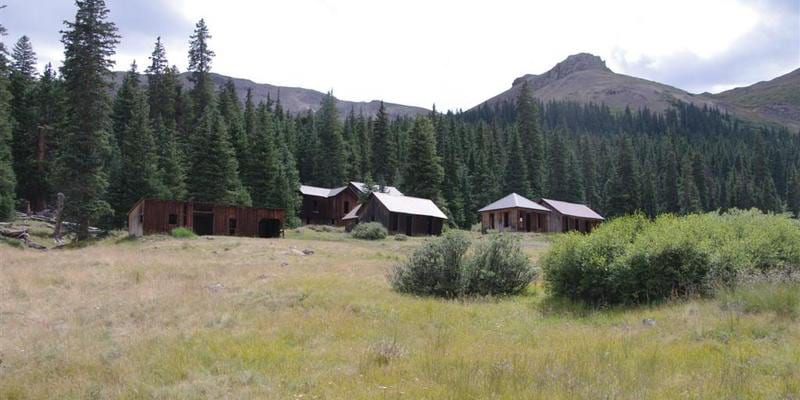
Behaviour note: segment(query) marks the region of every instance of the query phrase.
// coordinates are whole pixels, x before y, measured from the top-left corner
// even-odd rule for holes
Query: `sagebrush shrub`
[[[381,224],[377,222],[371,222],[367,223],[363,223],[356,225],[353,229],[351,233],[352,237],[359,239],[368,240],[380,240],[385,239],[388,235],[386,228]]]
[[[406,262],[395,267],[390,275],[390,282],[395,289],[401,292],[450,298],[458,296],[481,295],[503,295],[519,293],[535,278],[535,271],[526,255],[521,251],[518,241],[507,235],[493,235],[487,242],[478,244],[469,255],[470,241],[462,232],[450,231],[441,237],[427,242],[417,249]]]
[[[485,295],[508,294],[516,294],[525,289],[535,277],[535,271],[529,259],[521,250],[518,238],[509,235],[495,234],[488,241],[478,245],[465,267],[463,279],[463,290],[465,294]]]
[[[441,237],[426,242],[413,253],[405,263],[395,267],[392,271],[389,278],[394,289],[400,292],[445,297],[454,297],[461,294],[462,272],[465,255],[470,245],[470,240],[463,234],[455,231],[451,231],[446,233]]]

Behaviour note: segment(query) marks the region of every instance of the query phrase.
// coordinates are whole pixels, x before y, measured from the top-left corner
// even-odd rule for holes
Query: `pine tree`
[[[13,166],[17,181],[17,197],[31,201],[38,195],[36,187],[39,182],[36,169],[37,147],[37,134],[38,126],[37,122],[35,98],[36,80],[36,55],[27,36],[22,36],[17,42],[13,48],[9,88],[11,96],[11,117],[14,121],[12,132],[12,152]]]
[[[584,181],[579,164],[576,159],[572,146],[568,146],[566,153],[567,176],[566,183],[566,195],[563,199],[567,201],[581,203],[585,203],[584,194]]]
[[[111,208],[103,199],[108,183],[104,166],[108,155],[109,107],[108,92],[110,69],[113,65],[111,58],[118,40],[117,30],[114,24],[106,20],[109,12],[104,0],[75,0],[78,8],[74,22],[65,22],[67,28],[62,34],[62,41],[65,47],[65,59],[61,70],[64,79],[66,112],[65,130],[60,141],[57,172],[58,176],[57,190],[62,191],[66,197],[65,212],[78,223],[77,240],[88,239],[90,223],[100,216],[109,212]]]
[[[2,41],[0,41],[0,221],[8,220],[12,218],[15,204],[15,197],[16,178],[12,166],[11,143],[11,136],[10,93],[7,89],[8,84],[7,79],[6,50]],[[6,30],[4,26],[0,24],[0,37],[6,36]]]
[[[699,152],[694,152],[691,163],[692,175],[698,194],[701,206],[702,209],[706,210],[711,208],[711,201],[708,184],[706,177],[706,170],[705,163],[702,156]]]
[[[488,143],[489,141],[488,134],[483,127],[480,122],[476,133],[478,142],[470,167],[470,176],[469,180],[471,188],[471,205],[469,214],[472,215],[474,212],[495,200],[498,195],[498,191],[497,180],[490,165],[489,147]]]
[[[508,159],[505,168],[502,191],[504,193],[517,193],[523,196],[532,196],[529,179],[527,174],[528,170],[526,163],[522,144],[518,133],[516,129],[511,128],[508,146]]]
[[[415,150],[408,155],[407,168],[404,175],[404,190],[407,195],[430,199],[436,202],[440,202],[441,186],[444,174],[440,159],[437,155],[435,134],[433,125],[429,117],[418,116],[410,133],[410,147]]]
[[[322,101],[321,108],[318,113],[317,124],[319,143],[321,152],[318,155],[319,174],[320,174],[319,180],[321,185],[327,187],[336,187],[341,185],[348,181],[346,174],[346,165],[345,144],[342,137],[338,111],[336,108],[336,100],[330,91]]]
[[[601,204],[601,200],[599,196],[597,184],[597,170],[594,152],[588,138],[584,138],[581,142],[580,158],[582,163],[582,172],[584,180],[584,196],[585,200],[590,207],[599,207]]]
[[[54,160],[58,150],[58,140],[61,136],[61,131],[64,119],[64,110],[62,85],[51,65],[47,63],[41,78],[35,87],[34,100],[36,111],[36,117],[37,129],[31,145],[35,150],[35,157],[31,168],[35,173],[28,183],[30,192],[29,199],[33,210],[42,210],[46,208],[47,199],[52,193],[53,168]]]
[[[251,198],[243,186],[238,174],[238,163],[228,137],[226,126],[216,107],[213,103],[209,103],[198,124],[198,130],[193,134],[189,165],[191,173],[187,177],[187,189],[189,198],[195,201],[213,203],[243,205],[248,205],[252,204]]]
[[[641,181],[642,189],[641,187],[642,199],[642,209],[650,218],[654,218],[658,213],[657,191],[655,185],[655,181],[656,181],[652,166],[647,166],[643,175],[643,179]]]
[[[221,89],[217,97],[219,110],[221,115],[225,121],[228,129],[228,133],[240,167],[244,167],[247,164],[248,150],[249,145],[246,130],[244,124],[244,117],[242,109],[233,80],[229,78]]]
[[[215,53],[209,47],[208,42],[212,37],[206,24],[203,18],[196,25],[194,33],[190,38],[189,63],[188,69],[191,73],[191,80],[194,85],[191,95],[193,100],[193,107],[196,114],[196,119],[199,120],[206,109],[213,100],[213,86],[210,75],[211,65]]]
[[[163,197],[164,191],[158,172],[158,158],[152,133],[146,96],[139,87],[138,82],[139,78],[134,68],[129,74],[130,79],[136,82],[130,86],[130,90],[124,93],[130,99],[122,99],[126,103],[131,104],[130,114],[124,128],[124,133],[120,135],[121,139],[115,165],[119,167],[112,171],[109,192],[109,200],[115,212],[114,222],[116,226],[124,226],[127,216],[127,212],[133,204],[141,198],[156,197]]]
[[[372,166],[371,162],[372,154],[372,144],[368,122],[361,111],[356,121],[356,139],[357,150],[359,153],[360,167],[361,175],[357,178],[365,180],[369,177],[371,180],[372,174],[371,175]]]
[[[634,213],[638,210],[641,203],[639,190],[640,186],[633,146],[630,138],[626,136],[621,136],[619,140],[619,145],[617,159],[614,168],[614,172],[607,184],[607,202],[606,206],[607,212],[610,216],[616,216]]]
[[[534,197],[538,197],[544,194],[544,183],[543,185],[545,171],[544,162],[544,146],[539,124],[538,108],[531,94],[528,82],[524,81],[521,87],[517,98],[516,109],[516,125],[523,144],[523,149],[528,158],[526,163],[528,168],[528,178],[530,179],[531,195]]]
[[[381,101],[373,127],[372,136],[372,156],[371,163],[374,179],[381,184],[389,184],[394,183],[395,172],[397,165],[396,149],[390,135],[388,116],[385,109],[384,103]]]

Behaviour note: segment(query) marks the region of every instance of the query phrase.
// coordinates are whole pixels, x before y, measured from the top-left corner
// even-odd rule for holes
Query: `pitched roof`
[[[358,219],[358,214],[360,210],[361,206],[361,204],[359,204],[343,217],[342,216],[342,220]]]
[[[604,218],[586,205],[582,204],[572,203],[548,199],[541,199],[541,201],[556,211],[564,215],[581,218],[599,220],[604,220]]]
[[[337,195],[347,188],[346,186],[332,189],[305,185],[300,185],[300,192],[304,195],[327,198],[336,196]]]
[[[549,212],[549,209],[522,196],[515,193],[512,193],[507,196],[488,205],[477,211],[481,212],[512,208],[522,208]]]
[[[381,193],[373,192],[373,196],[379,201],[391,212],[416,215],[429,216],[442,219],[447,219],[446,215],[430,200],[426,199],[407,196],[392,195]]]
[[[395,196],[403,196],[403,193],[393,186],[384,186],[381,192],[387,194]],[[365,189],[366,183],[353,181],[349,183],[354,186],[358,190],[363,193],[367,193]],[[374,184],[373,191],[378,192],[379,186]]]

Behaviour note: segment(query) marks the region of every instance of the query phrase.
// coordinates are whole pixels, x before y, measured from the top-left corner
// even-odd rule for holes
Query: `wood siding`
[[[480,215],[481,225],[484,230],[492,229],[501,232],[548,232],[549,228],[548,221],[550,217],[549,213],[542,211],[538,211],[521,208],[509,208],[482,212]],[[508,215],[508,225],[506,226],[505,219],[507,213]]]
[[[590,232],[603,221],[596,220],[573,217],[562,214],[555,210],[552,210],[552,216],[549,220],[549,232],[560,232],[577,231],[586,233]]]
[[[277,224],[278,230],[282,229],[285,219],[285,209],[274,209],[216,205],[168,200],[144,199],[138,202],[129,213],[128,218],[129,233],[136,236],[169,233],[173,228],[182,227],[198,232],[194,225],[196,216],[206,216],[211,225],[209,233],[215,235],[229,235],[251,237],[259,237],[260,229],[269,224],[271,232]],[[231,232],[232,220],[235,220],[235,226]]]
[[[372,197],[368,202],[363,205],[358,221],[359,223],[378,222],[384,226],[390,234],[404,234],[410,236],[440,235],[444,225],[444,219],[421,215],[416,215],[390,212],[381,202]]]
[[[342,218],[358,204],[358,197],[354,190],[349,187],[333,197],[328,198],[308,195],[303,195],[300,216],[304,224],[336,225],[339,226],[344,225]]]

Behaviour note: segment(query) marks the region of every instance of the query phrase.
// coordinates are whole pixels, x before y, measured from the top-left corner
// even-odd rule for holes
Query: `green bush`
[[[450,298],[459,296],[480,295],[500,295],[515,294],[525,289],[535,277],[535,272],[527,256],[522,253],[518,242],[508,235],[493,235],[487,242],[478,244],[469,256],[470,241],[464,234],[457,231],[449,231],[441,237],[427,242],[415,251],[405,263],[395,267],[390,275],[390,281],[395,290],[401,292]]]
[[[518,238],[508,235],[497,234],[491,237],[489,241],[479,244],[466,266],[463,279],[463,293],[480,295],[515,294],[524,290],[536,276],[535,271],[529,259],[521,250]]]
[[[785,216],[763,214],[757,211],[736,211],[721,215],[712,213],[680,217],[664,215],[651,222],[642,216],[623,217],[602,225],[590,235],[568,234],[558,238],[541,262],[548,290],[554,295],[595,304],[645,303],[676,296],[713,294],[712,288],[719,285],[731,286],[742,273],[797,269],[800,264],[800,226]]]
[[[174,228],[170,233],[171,236],[175,238],[188,239],[196,238],[196,234],[191,230],[187,228],[183,227],[177,227],[179,228]]]
[[[721,288],[717,294],[720,304],[723,309],[731,310],[743,313],[771,313],[780,318],[796,319],[800,314],[800,273],[796,272],[794,274],[778,273],[759,273],[749,274],[739,279],[735,286]]]
[[[397,241],[406,241],[408,240],[408,236],[404,234],[398,234],[394,236],[394,239]]]
[[[353,229],[351,233],[352,237],[359,239],[368,240],[380,240],[385,239],[388,235],[386,228],[381,224],[377,222],[370,222],[356,225]]]
[[[393,287],[400,292],[443,297],[455,297],[461,294],[464,257],[470,245],[469,239],[463,234],[456,231],[449,231],[441,237],[428,241],[416,250],[404,264],[395,267],[391,273],[389,278]]]

